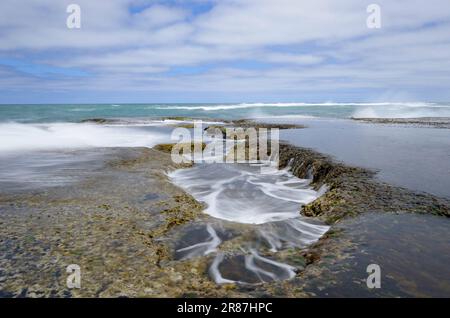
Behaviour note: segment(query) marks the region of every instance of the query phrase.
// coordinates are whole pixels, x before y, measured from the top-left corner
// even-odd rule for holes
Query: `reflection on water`
[[[312,291],[319,296],[354,297],[392,296],[437,297],[450,297],[450,291],[450,229],[450,220],[444,217],[426,215],[381,213],[383,214],[366,214],[354,219],[348,220],[341,226],[344,230],[344,236],[356,243],[357,248],[352,252],[350,257],[329,269],[334,273],[332,277],[336,283],[330,287],[318,289],[313,287]],[[378,264],[381,269],[381,289],[368,289],[365,282],[368,275],[366,269],[369,264]]]
[[[386,182],[411,189],[415,191],[425,192],[444,197],[450,197],[450,129],[441,129],[376,125],[364,123],[357,123],[346,120],[302,120],[298,123],[306,124],[309,128],[298,130],[282,130],[279,138],[297,146],[311,148],[323,153],[329,154],[337,159],[352,165],[378,170],[377,177]]]

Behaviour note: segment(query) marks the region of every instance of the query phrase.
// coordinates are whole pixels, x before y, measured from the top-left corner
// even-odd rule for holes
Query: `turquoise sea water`
[[[290,118],[315,117],[338,118],[363,117],[391,117],[399,118],[428,117],[450,117],[450,103],[433,103],[415,102],[413,103],[248,103],[226,104],[90,104],[30,105],[0,105],[0,122],[42,123],[47,122],[78,122],[84,119],[95,118],[141,118],[171,116],[183,116],[230,119],[237,118]]]
[[[374,170],[379,181],[450,199],[450,130],[427,127],[371,124],[348,119],[352,117],[368,118],[379,117],[413,118],[418,117],[450,117],[450,103],[356,103],[348,104],[328,103],[316,104],[294,103],[274,104],[134,104],[50,105],[0,105],[0,193],[34,193],[79,182],[100,175],[117,147],[152,147],[158,143],[177,142],[171,138],[174,121],[151,120],[156,117],[178,116],[227,119],[242,118],[259,119],[263,122],[280,122],[302,124],[308,128],[284,130],[280,131],[280,139],[295,145],[314,149],[330,156],[337,161]],[[449,222],[442,218],[416,215],[377,215],[364,216],[343,224],[347,237],[364,247],[353,253],[351,258],[337,262],[331,270],[340,273],[331,287],[318,289],[312,284],[311,291],[321,296],[401,296],[422,295],[448,296],[449,284],[438,284],[448,277],[446,250],[448,244]],[[215,217],[218,230],[223,230],[220,219],[244,223],[258,223],[254,230],[264,234],[257,238],[262,241],[266,236],[276,249],[282,241],[299,248],[323,235],[321,230],[311,237],[311,229],[318,225],[297,217],[272,222],[274,213],[297,214],[301,201],[311,195],[311,191],[285,172],[257,175],[250,169],[212,165],[208,167],[199,166],[171,176],[172,180],[212,208],[206,212]],[[227,259],[217,253],[209,270],[212,279],[219,283],[225,279],[252,283],[262,270],[269,275],[267,281],[292,278],[295,273],[289,264],[274,262],[258,253],[258,240],[253,246],[249,246],[245,257],[241,255]],[[207,242],[196,241],[177,250],[196,256],[214,249],[222,242],[219,233],[208,224],[206,228],[210,238]],[[373,263],[382,265],[384,287],[372,294],[360,282],[367,277],[366,266]],[[109,118],[126,119],[110,125],[80,122],[92,118]],[[206,251],[193,249],[192,246],[207,247]],[[312,192],[312,199],[319,194]]]
[[[0,184],[27,180],[31,177],[40,180],[39,173],[45,167],[59,165],[58,154],[62,151],[108,147],[151,147],[159,143],[171,142],[171,123],[151,119],[170,116],[225,119],[246,118],[259,119],[264,122],[289,122],[307,125],[308,129],[282,131],[282,139],[296,145],[312,148],[350,164],[375,169],[382,180],[418,191],[423,191],[450,198],[449,186],[450,160],[450,131],[446,129],[411,127],[396,127],[359,123],[348,119],[352,117],[367,118],[384,118],[450,117],[450,103],[413,102],[407,103],[300,103],[180,104],[128,104],[0,105]],[[117,125],[98,125],[79,122],[93,118],[108,118],[125,119]],[[78,155],[76,160],[85,160]],[[28,158],[34,158],[32,163]]]

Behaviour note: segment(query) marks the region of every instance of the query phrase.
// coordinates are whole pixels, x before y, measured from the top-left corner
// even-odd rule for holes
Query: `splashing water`
[[[169,134],[136,127],[118,127],[104,126],[92,124],[69,123],[29,124],[13,123],[0,123],[0,136],[2,140],[0,144],[0,152],[28,151],[39,150],[73,149],[99,147],[151,147],[159,143],[169,140]]]
[[[310,203],[326,191],[325,187],[317,191],[313,190],[310,185],[311,180],[297,178],[290,173],[288,169],[261,170],[258,165],[236,164],[201,164],[188,169],[183,169],[168,173],[171,180],[191,194],[198,200],[207,203],[207,208],[203,211],[216,219],[244,224],[251,227],[257,239],[246,246],[241,247],[243,255],[226,255],[220,251],[222,240],[211,224],[207,225],[208,238],[202,242],[193,244],[177,251],[190,251],[182,258],[186,258],[217,253],[209,269],[209,274],[217,284],[230,283],[253,284],[288,279],[295,277],[295,268],[291,266],[260,255],[259,250],[266,248],[273,253],[288,248],[302,248],[316,241],[330,228],[300,215],[299,210],[300,206]]]

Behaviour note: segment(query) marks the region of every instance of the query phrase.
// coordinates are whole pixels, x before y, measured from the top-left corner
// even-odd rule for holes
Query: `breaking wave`
[[[168,140],[168,136],[163,133],[130,127],[114,127],[91,124],[69,123],[33,124],[7,123],[1,123],[0,126],[0,152],[35,150],[48,150],[99,147],[151,147],[157,144]]]
[[[433,104],[424,106],[418,105],[413,106],[409,105],[408,106],[402,105],[388,105],[381,107],[364,107],[364,108],[355,110],[352,117],[357,118],[414,118],[437,117],[450,117],[450,106]]]
[[[435,103],[416,102],[396,103],[398,102],[360,103],[344,103],[326,102],[324,103],[246,103],[232,104],[210,105],[183,105],[159,107],[155,107],[158,109],[191,110],[215,111],[219,110],[242,109],[250,108],[273,107],[285,108],[286,107],[309,107],[314,106],[329,107],[342,106],[365,107],[391,106],[412,107],[441,107],[440,105]]]

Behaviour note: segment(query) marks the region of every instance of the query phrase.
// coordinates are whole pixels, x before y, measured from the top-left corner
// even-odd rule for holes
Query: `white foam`
[[[314,200],[327,191],[327,187],[323,186],[317,191],[311,188],[309,179],[300,179],[293,176],[287,168],[282,170],[272,168],[262,173],[259,164],[250,165],[240,164],[201,164],[191,168],[178,170],[168,174],[172,181],[190,193],[198,200],[206,203],[207,207],[204,212],[218,219],[254,225],[255,241],[246,243],[241,248],[244,254],[224,266],[242,266],[242,270],[252,272],[255,277],[246,281],[245,275],[239,280],[234,280],[223,276],[220,267],[225,258],[224,254],[218,252],[209,269],[209,274],[217,284],[235,283],[248,284],[263,283],[276,280],[292,279],[295,275],[295,268],[287,264],[281,263],[259,255],[256,249],[266,246],[273,252],[292,247],[299,248],[307,246],[317,241],[330,228],[325,225],[315,223],[311,220],[300,215],[300,207]],[[211,245],[212,239],[205,241],[187,248],[202,252],[202,247]],[[214,250],[220,246],[216,245]]]
[[[254,285],[260,283],[264,283],[272,281],[292,279],[296,274],[295,272],[296,268],[292,266],[269,259],[258,254],[257,250],[250,248],[244,258],[244,268],[255,274],[259,281],[256,283],[252,283],[242,280],[234,280],[223,277],[219,267],[224,260],[225,256],[221,253],[218,253],[212,263],[209,269],[209,273],[213,280],[218,284],[225,284],[236,283],[246,285]],[[264,269],[257,264],[256,261],[267,264],[274,270]]]
[[[221,240],[212,226],[209,224],[205,227],[209,235],[209,240],[205,242],[201,242],[184,248],[178,249],[177,252],[185,253],[182,259],[186,259],[198,256],[208,255],[209,254],[217,251],[217,247],[221,244]]]
[[[122,126],[135,127],[158,126],[172,126],[184,124],[193,124],[197,121],[201,121],[201,125],[222,125],[225,123],[220,121],[194,120],[186,120],[164,119],[149,119],[132,118],[128,119],[121,119],[113,120],[106,124],[102,124],[102,126]]]
[[[169,173],[169,177],[177,184],[185,189],[200,201],[205,202],[207,206],[205,213],[217,218],[235,222],[250,224],[260,224],[299,217],[299,207],[315,200],[319,195],[316,191],[309,187],[310,180],[299,179],[286,170],[278,170],[268,173],[260,174],[258,167],[252,167],[248,169],[241,169],[241,165],[227,164],[207,164],[188,169],[179,170]]]
[[[301,218],[293,218],[279,222],[275,222],[264,224],[259,228],[259,233],[262,239],[269,245],[272,253],[287,247],[304,247],[315,242],[324,234],[328,231],[329,227],[324,225],[313,224]]]
[[[250,255],[246,255],[245,264],[246,268],[252,271],[257,275],[261,282],[268,282],[261,276],[263,275],[267,276],[271,278],[271,280],[281,280],[290,279],[295,277],[295,267],[285,264],[271,260],[260,255],[258,253],[255,249],[250,249]],[[281,270],[281,274],[276,274],[267,270],[265,270],[260,267],[256,265],[255,260],[259,260],[260,261],[271,265]]]
[[[124,127],[107,127],[101,125],[78,123],[27,124],[13,123],[0,123],[0,152],[36,150],[70,149],[77,148],[104,147],[151,147],[157,144],[171,139],[162,133],[134,128]]]
[[[450,117],[450,107],[445,105],[425,104],[427,105],[417,104],[402,104],[394,105],[391,104],[380,107],[366,107],[357,110],[353,113],[352,117],[357,118],[412,118],[435,117]]]
[[[235,281],[228,279],[223,278],[219,270],[219,266],[221,262],[222,262],[224,258],[224,254],[222,253],[218,253],[214,259],[213,262],[209,268],[209,273],[210,275],[216,283],[217,284],[226,284],[235,283]]]
[[[319,106],[324,107],[347,106],[365,107],[378,106],[393,106],[416,107],[450,107],[448,106],[442,106],[435,103],[417,102],[377,102],[355,103],[338,103],[334,102],[316,103],[312,103],[295,102],[291,103],[248,103],[232,104],[210,105],[192,106],[184,105],[160,107],[156,107],[156,109],[192,110],[215,111],[221,110],[240,109],[252,108],[271,107],[287,108],[285,107],[302,107]]]

